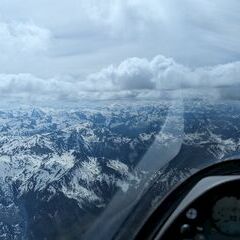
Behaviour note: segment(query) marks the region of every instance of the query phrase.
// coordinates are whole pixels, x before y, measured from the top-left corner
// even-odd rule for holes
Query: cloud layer
[[[18,101],[38,102],[39,101],[75,101],[83,99],[93,100],[96,99],[107,99],[112,98],[116,99],[123,98],[152,98],[159,97],[160,90],[172,90],[186,88],[219,88],[236,86],[240,86],[240,62],[234,62],[226,64],[218,65],[211,67],[193,69],[178,63],[172,59],[159,55],[150,60],[143,58],[131,58],[127,59],[118,65],[112,65],[82,79],[70,76],[61,76],[53,78],[43,79],[30,74],[0,74],[0,90],[1,98],[10,99]]]
[[[23,54],[35,54],[39,52],[47,50],[48,44],[50,40],[51,35],[49,30],[40,27],[32,23],[12,22],[6,22],[0,21],[0,51],[1,57],[5,56],[12,57],[17,57]]]
[[[158,55],[151,60],[136,58],[131,58],[124,61],[117,66],[111,66],[87,77],[86,86],[89,84],[91,90],[116,90],[137,90],[144,89],[155,90],[187,88],[199,88],[232,86],[232,85],[240,83],[240,62],[236,62],[208,67],[192,69],[181,64],[176,63],[173,59]]]
[[[111,64],[118,64],[125,59],[135,56],[141,58],[153,58],[156,54],[160,53],[168,57],[173,57],[176,61],[193,68],[201,66],[221,64],[240,60],[240,14],[240,0],[220,0],[216,1],[202,0],[182,0],[180,5],[178,0],[150,0],[146,1],[138,0],[93,0],[89,1],[83,0],[51,0],[51,5],[48,0],[17,0],[13,1],[1,0],[0,5],[0,73],[30,73],[41,77],[48,78],[60,74],[89,74]]]

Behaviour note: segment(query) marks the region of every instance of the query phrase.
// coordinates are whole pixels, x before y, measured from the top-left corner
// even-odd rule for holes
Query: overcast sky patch
[[[138,0],[94,0],[90,1],[80,0],[52,0],[50,5],[49,0],[15,0],[11,1],[1,0],[0,5],[0,84],[1,98],[9,97],[34,101],[38,99],[46,101],[54,99],[59,100],[74,100],[86,98],[106,99],[113,98],[137,98],[141,96],[157,96],[156,91],[169,89],[223,87],[239,84],[240,66],[240,0],[219,0],[215,1],[201,0],[182,0],[180,5],[178,0],[150,0],[146,1]]]
[[[191,67],[212,66],[240,60],[240,14],[240,0],[219,0],[215,1],[201,0],[182,0],[180,5],[178,0],[151,0],[147,1],[137,0],[95,0],[89,1],[81,0],[77,1],[73,0],[52,0],[50,4],[48,0],[15,0],[11,1],[3,0],[0,3],[0,52],[5,54],[0,54],[0,72],[13,74],[28,73],[44,78],[59,75],[88,75],[112,64],[119,64],[126,59],[134,57],[150,59],[159,54],[173,58],[178,62]]]

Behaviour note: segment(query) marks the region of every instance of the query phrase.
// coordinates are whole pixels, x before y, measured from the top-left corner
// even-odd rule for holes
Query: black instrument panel
[[[240,185],[240,180],[237,176],[232,180],[230,175],[229,181],[220,181],[221,177],[214,177],[217,185],[210,187],[211,183],[208,189],[201,194],[199,191],[199,187],[192,191],[179,206],[166,223],[155,239],[190,240],[190,239],[203,240],[229,240],[240,239],[240,191],[237,190]],[[208,177],[203,185],[210,181]],[[227,179],[226,175],[223,179]]]

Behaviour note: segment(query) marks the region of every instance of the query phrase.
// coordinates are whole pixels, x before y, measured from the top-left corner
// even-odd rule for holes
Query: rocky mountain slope
[[[162,101],[161,103],[153,102],[122,103],[87,106],[72,109],[68,108],[43,108],[27,107],[7,109],[3,108],[0,113],[0,239],[78,239],[81,234],[85,232],[96,218],[107,206],[116,192],[121,191],[124,195],[131,188],[141,187],[141,180],[146,174],[145,169],[137,168],[138,164],[156,138],[161,138],[165,144],[170,136],[161,131],[168,116],[170,102]],[[227,156],[239,153],[240,145],[240,106],[235,102],[220,102],[210,103],[205,100],[194,99],[190,101],[185,99],[183,112],[184,124],[184,130],[181,149],[179,153],[168,165],[167,170],[157,172],[163,195],[175,184],[188,176],[193,170],[214,161],[218,161]],[[162,158],[160,153],[156,158]]]

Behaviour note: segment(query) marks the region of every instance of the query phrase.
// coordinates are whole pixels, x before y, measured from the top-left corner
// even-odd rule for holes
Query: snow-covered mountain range
[[[155,139],[161,137],[164,141],[168,136],[161,135],[161,129],[167,117],[170,104],[167,100],[162,102],[128,103],[122,103],[87,106],[72,109],[68,108],[45,108],[35,107],[3,108],[0,113],[0,239],[79,239],[80,234],[85,232],[94,220],[106,207],[116,192],[121,191],[124,195],[131,186],[138,187],[142,177],[147,172],[136,167]],[[163,171],[161,181],[163,193],[176,183],[176,171],[182,180],[194,169],[211,161],[216,161],[233,154],[238,154],[240,147],[240,106],[234,102],[226,103],[210,103],[204,100],[194,99],[184,101],[184,131],[182,147],[180,153],[169,164],[170,169],[167,173]]]

